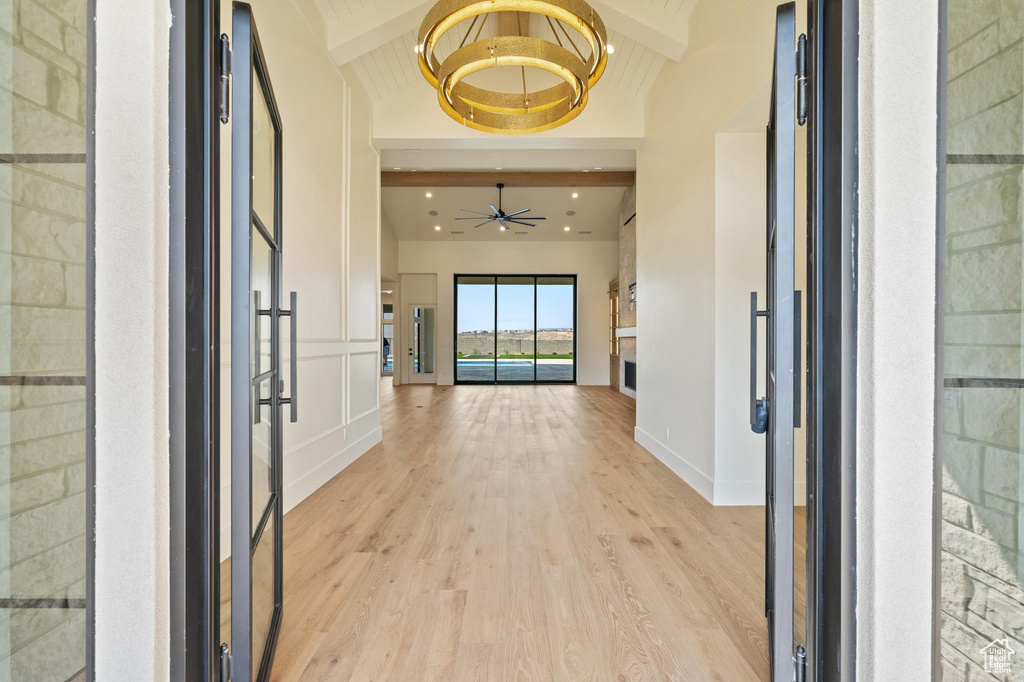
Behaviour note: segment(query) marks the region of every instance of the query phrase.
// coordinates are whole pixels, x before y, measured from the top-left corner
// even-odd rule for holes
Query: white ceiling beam
[[[360,12],[342,21],[330,22],[328,29],[328,49],[337,65],[342,66],[377,48],[410,32],[417,32],[428,10],[432,7],[436,0],[389,0],[375,3],[372,9]],[[410,51],[414,50],[414,45],[408,45]]]
[[[695,0],[689,0],[684,3],[686,12],[671,13],[657,7],[652,3],[629,0],[589,0],[600,14],[607,26],[627,35],[634,40],[651,48],[677,62],[683,57],[688,45],[688,18]]]

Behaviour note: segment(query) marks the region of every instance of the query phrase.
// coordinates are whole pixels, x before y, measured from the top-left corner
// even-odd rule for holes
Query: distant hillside
[[[537,331],[537,352],[541,355],[556,355],[571,356],[575,351],[574,334],[571,329],[558,329]],[[457,337],[457,351],[467,357],[493,355],[495,346],[495,332],[471,331],[469,332],[460,332]],[[534,332],[530,330],[501,331],[498,338],[498,355],[533,355]]]

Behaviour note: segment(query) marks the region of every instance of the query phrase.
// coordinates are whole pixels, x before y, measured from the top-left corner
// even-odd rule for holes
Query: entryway
[[[739,680],[768,679],[768,642],[764,625],[763,512],[758,508],[715,508],[633,440],[634,402],[611,388],[563,386],[396,387],[382,380],[384,441],[289,513],[285,530],[285,617],[273,680],[509,680],[521,677],[537,680],[669,678]]]

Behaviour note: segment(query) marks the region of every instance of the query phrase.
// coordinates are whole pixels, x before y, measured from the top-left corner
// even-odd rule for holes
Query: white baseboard
[[[382,441],[382,428],[378,426],[373,430],[356,440],[324,462],[300,477],[286,484],[283,491],[284,507],[284,513],[288,512],[337,475],[373,447]]]
[[[764,480],[748,481],[716,481],[697,469],[676,452],[637,426],[635,432],[635,440],[672,470],[678,476],[715,506],[765,506],[765,484]],[[794,488],[795,506],[802,506],[806,505],[806,481],[797,480]]]
[[[360,457],[382,441],[382,429],[379,423],[361,437],[354,440],[346,446],[333,454],[301,476],[285,484],[283,494],[283,512],[288,512],[337,475]],[[222,561],[230,555],[231,529],[230,519],[222,516],[220,534]],[[303,447],[297,448],[296,452],[324,443],[327,439],[313,439]],[[328,435],[337,437],[335,433],[343,435],[343,429],[333,429]]]
[[[680,478],[708,500],[714,504],[714,481],[687,461],[683,457],[639,427],[635,427],[634,440],[646,449],[666,465]]]

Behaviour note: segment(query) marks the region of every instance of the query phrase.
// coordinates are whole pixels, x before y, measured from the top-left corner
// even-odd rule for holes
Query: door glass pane
[[[498,344],[497,375],[498,381],[518,382],[534,382],[535,344],[535,277],[499,277],[497,285],[498,302],[497,306],[498,316],[497,336]]]
[[[269,404],[260,405],[260,401],[269,401],[276,376],[272,376],[253,387],[253,409],[255,415],[251,438],[252,450],[252,487],[251,522],[254,535],[272,493],[272,467],[275,435],[273,426],[272,409]]]
[[[254,339],[252,377],[257,377],[271,369],[271,356],[273,336],[272,318],[267,314],[260,314],[260,311],[268,311],[272,308],[273,298],[273,250],[259,230],[254,226],[252,232],[252,289],[251,338]]]
[[[275,514],[272,512],[252,558],[252,679],[256,680],[260,663],[267,640],[276,604],[275,589],[275,529],[276,523]]]
[[[276,136],[268,105],[258,78],[254,76],[253,111],[253,196],[252,201],[254,210],[264,226],[272,230],[275,223],[275,155]]]
[[[1024,66],[1022,0],[986,4],[968,0],[949,0],[947,122],[944,350],[945,371],[943,399],[941,577],[941,658],[947,679],[1018,679],[1024,670],[1022,630],[1024,619],[1024,468],[1021,461],[1024,450],[1024,364],[1022,220]],[[1018,653],[1004,659],[1007,645]]]
[[[393,352],[394,330],[394,324],[382,324],[382,371],[388,373],[393,373]]]
[[[6,378],[0,392],[0,601],[0,680],[19,682],[84,680],[86,660],[86,348],[86,187],[87,1],[63,0],[56,9],[52,3],[0,2],[0,155],[18,154],[17,163],[0,163],[0,376]]]
[[[414,351],[413,362],[414,374],[421,375],[430,375],[435,373],[435,330],[436,308],[414,308],[413,313],[413,347]]]
[[[457,328],[456,351],[457,360],[456,375],[457,380],[463,382],[477,382],[494,383],[496,376],[495,371],[495,305],[496,285],[494,277],[460,277],[457,282]]]
[[[537,381],[572,382],[575,378],[575,280],[570,277],[539,277],[537,289]]]

